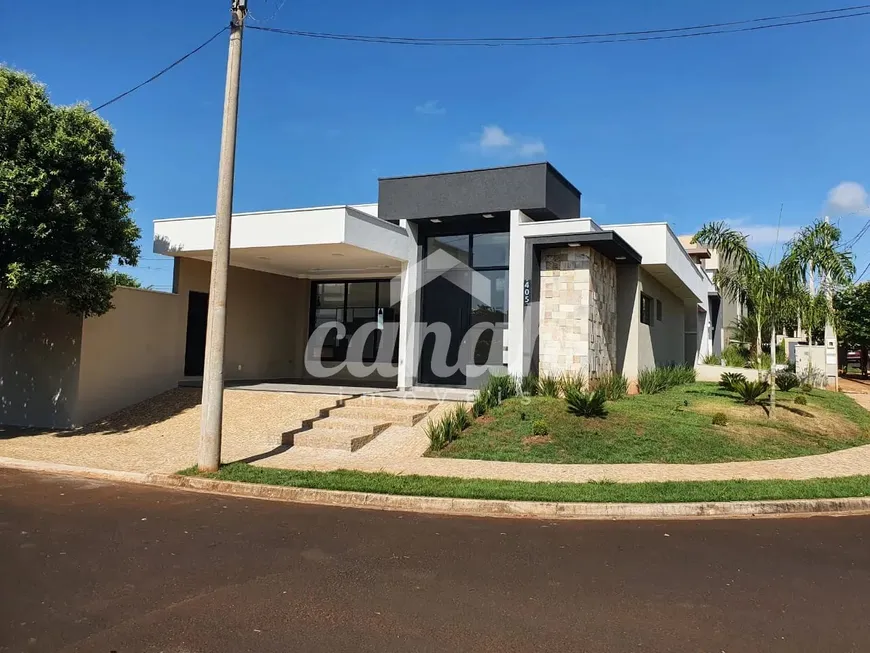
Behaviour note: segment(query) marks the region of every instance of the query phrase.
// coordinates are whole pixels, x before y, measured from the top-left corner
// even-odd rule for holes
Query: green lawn
[[[607,404],[608,417],[587,419],[569,414],[562,399],[539,397],[510,399],[477,420],[451,444],[429,456],[529,462],[582,463],[699,463],[771,459],[819,454],[870,443],[870,414],[847,396],[839,393],[817,390],[806,396],[807,406],[794,405],[797,390],[777,393],[779,409],[778,420],[768,420],[763,406],[745,406],[713,383],[695,383],[652,395],[638,395]],[[547,422],[549,433],[547,437],[532,437],[532,422],[541,419]],[[727,426],[713,426],[712,415],[722,411],[729,417]]]
[[[284,486],[416,496],[534,501],[658,503],[836,498],[870,496],[870,476],[860,476],[802,481],[773,480],[761,481],[662,482],[654,483],[541,483],[370,473],[342,470],[331,472],[318,472],[287,470],[258,467],[242,463],[223,466],[217,474],[200,474],[205,477],[223,480]],[[195,468],[179,472],[185,475],[197,475]]]

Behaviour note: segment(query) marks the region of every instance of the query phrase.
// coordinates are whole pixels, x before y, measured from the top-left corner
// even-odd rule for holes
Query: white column
[[[408,262],[402,265],[401,282],[401,295],[399,337],[398,372],[397,384],[399,389],[409,389],[413,387],[419,364],[419,339],[420,291],[422,283],[421,259],[422,247],[418,240],[418,227],[412,222],[406,222],[408,237]]]
[[[532,248],[527,242],[519,225],[527,220],[520,210],[512,210],[510,218],[509,260],[508,283],[508,321],[507,348],[508,374],[520,377],[528,373],[531,359],[533,339],[528,317],[530,317],[533,305],[526,307],[524,300],[524,286],[526,280],[531,280],[532,272]]]

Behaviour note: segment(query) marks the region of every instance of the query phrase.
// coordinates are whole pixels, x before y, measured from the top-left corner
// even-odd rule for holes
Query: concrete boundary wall
[[[113,296],[114,309],[101,316],[84,319],[82,332],[80,373],[74,422],[79,426],[175,387],[183,374],[186,309],[178,295],[123,287],[118,287]]]
[[[71,429],[100,418],[176,386],[182,375],[186,318],[186,306],[178,295],[120,287],[113,294],[114,309],[101,316],[83,319],[70,314],[60,305],[48,300],[23,306],[13,324],[0,331],[0,424],[55,429]]]

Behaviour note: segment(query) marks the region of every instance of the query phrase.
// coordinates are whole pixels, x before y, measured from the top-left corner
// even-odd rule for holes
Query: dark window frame
[[[344,284],[343,303],[340,309],[343,317],[342,324],[347,320],[348,308],[349,284],[354,283],[375,283],[375,302],[372,307],[377,315],[377,310],[384,307],[380,306],[380,291],[382,282],[391,282],[393,278],[376,278],[336,279],[324,279],[312,280],[310,285],[309,318],[309,339],[316,328],[317,298],[318,294],[317,289],[318,285],[335,284]],[[332,355],[321,355],[321,362],[342,362],[346,361],[346,355],[339,355],[334,348]],[[380,333],[376,332],[376,341],[374,347],[375,357],[364,356],[361,362],[366,363],[374,363],[380,346]],[[390,306],[391,310],[400,312],[401,308],[398,304]],[[398,362],[394,351],[393,362]]]
[[[651,326],[652,322],[653,298],[645,293],[641,292],[640,297],[640,322],[649,326]]]
[[[660,299],[656,298],[655,303],[656,301],[656,320],[660,322],[663,318],[663,305]]]

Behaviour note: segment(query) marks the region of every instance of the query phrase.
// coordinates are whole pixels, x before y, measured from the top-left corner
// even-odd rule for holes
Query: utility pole
[[[823,290],[826,296],[826,300],[828,308],[824,332],[825,344],[825,366],[826,386],[830,389],[839,390],[838,347],[836,332],[830,318],[830,314],[833,309],[833,295],[831,286],[826,275],[823,281]],[[825,215],[825,222],[830,223],[829,217]]]
[[[237,123],[243,28],[247,10],[247,0],[232,0],[230,35],[218,181],[216,211],[207,323],[207,331],[202,396],[202,418],[197,467],[202,471],[217,471],[220,464],[224,382],[223,374],[225,339],[227,279],[229,263]]]

